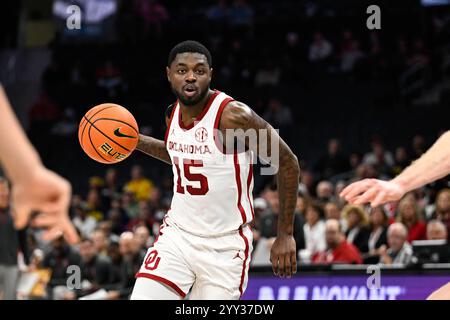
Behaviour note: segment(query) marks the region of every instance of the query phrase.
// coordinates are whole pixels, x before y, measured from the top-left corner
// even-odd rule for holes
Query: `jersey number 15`
[[[173,158],[177,174],[177,183],[176,190],[178,193],[185,194],[185,189],[191,195],[205,195],[209,190],[208,182],[207,177],[199,173],[191,173],[191,167],[203,167],[203,162],[200,160],[183,159],[183,173],[185,178],[190,182],[198,182],[200,186],[198,187],[194,187],[188,184],[184,187],[182,184],[181,177],[180,162],[178,156]]]

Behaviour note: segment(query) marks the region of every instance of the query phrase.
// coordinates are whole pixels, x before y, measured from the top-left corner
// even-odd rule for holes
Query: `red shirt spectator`
[[[326,251],[319,252],[313,255],[311,259],[313,263],[355,263],[360,264],[362,263],[362,259],[358,250],[355,246],[347,242],[344,234],[343,234],[341,226],[338,220],[332,219],[326,220],[325,232],[327,247]]]
[[[349,243],[344,239],[337,247],[333,249],[328,249],[327,251],[319,252],[313,255],[312,260],[313,263],[346,263],[353,264],[351,263],[362,264],[362,259],[358,250],[353,244]]]
[[[399,202],[397,210],[398,213],[397,220],[406,226],[408,230],[408,234],[407,241],[410,243],[415,240],[426,240],[426,224],[422,220],[419,206],[413,194],[408,194]]]
[[[409,225],[408,236],[407,240],[410,244],[412,241],[419,240],[425,240],[426,238],[426,225],[423,221],[419,221],[414,224],[410,226]]]

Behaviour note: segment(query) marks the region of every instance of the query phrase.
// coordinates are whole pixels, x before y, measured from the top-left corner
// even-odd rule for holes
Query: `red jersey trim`
[[[175,284],[173,282],[162,277],[157,276],[152,274],[144,273],[140,272],[142,273],[137,273],[135,277],[137,278],[142,277],[154,280],[164,284],[168,286],[174,290],[183,298],[185,298],[186,294]]]
[[[200,114],[200,115],[196,117],[196,118],[191,124],[187,125],[187,126],[183,124],[181,111],[180,109],[178,118],[179,122],[179,125],[181,129],[188,130],[194,127],[194,126],[197,122],[201,121],[208,111],[214,100],[220,92],[221,91],[215,90],[214,91],[214,92],[210,97],[207,103],[207,104],[203,110]]]
[[[245,281],[246,269],[247,260],[249,255],[249,244],[248,240],[245,236],[242,230],[242,228],[240,228],[239,231],[240,236],[243,238],[245,245],[245,249],[244,253],[245,257],[243,263],[242,271],[241,276],[240,284],[239,288],[240,294],[240,298],[242,297],[243,293],[243,286]]]

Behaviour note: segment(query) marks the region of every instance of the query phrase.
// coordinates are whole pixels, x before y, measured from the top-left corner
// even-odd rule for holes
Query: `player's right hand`
[[[365,179],[351,184],[341,191],[340,196],[352,204],[359,205],[370,203],[372,207],[376,207],[382,204],[393,201],[399,200],[405,194],[405,190],[394,180],[388,181],[384,181],[376,179]]]
[[[292,235],[282,234],[284,235],[278,235],[273,243],[270,254],[270,260],[274,274],[282,278],[286,277],[290,278],[294,274],[297,272],[296,242]]]
[[[47,228],[43,235],[45,240],[51,240],[63,235],[69,244],[76,244],[79,240],[78,235],[68,216],[68,211],[71,195],[71,186],[68,181],[51,171],[42,166],[34,169],[30,177],[22,181],[16,181],[12,187],[12,212],[16,229],[22,229],[28,224],[32,211],[41,213],[33,219],[32,225],[38,227]]]

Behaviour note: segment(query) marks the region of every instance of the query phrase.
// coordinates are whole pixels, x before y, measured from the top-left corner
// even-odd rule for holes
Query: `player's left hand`
[[[282,278],[286,277],[290,278],[297,270],[297,263],[296,244],[294,239],[292,235],[279,235],[275,240],[272,246],[271,250],[270,261],[271,261],[274,274]]]
[[[24,228],[30,220],[31,213],[34,211],[41,212],[35,219],[34,217],[32,224],[37,227],[45,227],[44,239],[51,240],[63,235],[70,244],[78,243],[79,239],[78,235],[68,216],[68,211],[71,194],[71,186],[66,180],[55,173],[41,166],[34,169],[29,177],[23,181],[16,181],[12,187],[12,210],[15,227],[19,229]]]

